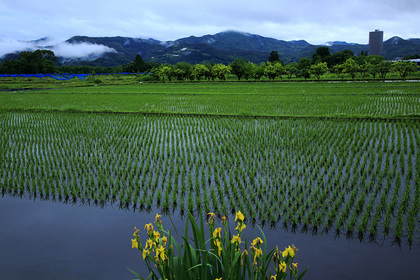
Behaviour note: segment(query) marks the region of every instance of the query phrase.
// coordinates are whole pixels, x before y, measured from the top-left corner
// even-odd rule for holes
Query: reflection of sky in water
[[[103,209],[96,207],[87,207],[75,205],[66,205],[59,202],[33,201],[5,196],[0,201],[0,279],[133,279],[134,275],[128,271],[127,267],[145,276],[147,275],[140,252],[131,248],[131,239],[134,226],[143,229],[144,224],[154,221],[155,213],[143,213],[119,210],[117,205]],[[361,243],[357,240],[348,240],[343,236],[337,240],[327,235],[294,234],[279,230],[270,230],[264,228],[270,246],[278,245],[280,250],[294,243],[299,250],[296,260],[302,269],[310,265],[306,279],[415,279],[420,277],[420,245],[414,245],[410,251],[404,244],[401,248],[397,246],[380,245],[373,243]],[[172,219],[179,232],[183,233],[185,219],[181,220],[176,213]],[[248,226],[244,231],[252,242],[259,230]],[[162,217],[165,228],[169,228],[170,220],[166,217]],[[234,228],[233,217],[230,217],[232,231]],[[143,233],[142,242],[147,237]]]

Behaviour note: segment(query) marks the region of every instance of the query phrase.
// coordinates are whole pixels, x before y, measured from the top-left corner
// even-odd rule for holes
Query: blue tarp
[[[22,77],[27,78],[31,77],[40,78],[49,77],[58,80],[68,80],[72,79],[76,77],[82,81],[89,75],[93,75],[91,74],[80,74],[60,73],[57,73],[53,74],[0,74],[0,77]],[[115,74],[122,75],[132,75],[135,73],[124,72],[120,73],[99,73],[94,75],[111,75]]]
[[[77,77],[82,81],[90,74],[76,74]]]

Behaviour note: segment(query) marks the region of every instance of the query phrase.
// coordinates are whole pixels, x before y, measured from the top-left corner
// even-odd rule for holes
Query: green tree
[[[15,74],[24,73],[22,67],[22,65],[17,61],[19,60],[7,60],[2,64],[2,68],[1,73],[6,74]]]
[[[376,76],[377,75],[379,74],[379,64],[374,64],[368,63],[368,73],[372,75],[375,80]]]
[[[365,61],[367,64],[367,68],[368,66],[367,72],[373,76],[373,78],[376,78],[376,74],[377,76],[379,73],[379,65],[383,60],[384,58],[381,56],[375,55],[365,56]]]
[[[214,71],[214,67],[215,65],[216,64],[207,62],[205,63],[204,64],[208,70],[207,73],[206,71],[204,76],[207,80],[211,81],[210,80],[214,81],[216,77],[216,73]]]
[[[319,80],[320,78],[320,77],[328,71],[328,67],[326,62],[321,62],[315,65],[311,65],[310,70],[311,68],[311,73],[313,73]]]
[[[26,74],[49,73],[53,73],[57,71],[56,64],[58,59],[52,51],[48,50],[37,50],[33,52],[28,51],[24,51],[19,54],[18,60],[20,71],[21,73]]]
[[[238,58],[237,58],[229,65],[231,69],[231,73],[237,76],[238,80],[239,80],[244,76],[247,80],[251,73],[252,69],[250,67],[249,61],[244,59]]]
[[[387,74],[391,71],[392,67],[392,63],[388,61],[381,61],[377,66],[377,70],[379,75],[381,79],[385,79]]]
[[[148,65],[144,62],[140,54],[137,54],[133,62],[123,65],[123,71],[127,72],[131,72],[135,73],[144,72],[148,70],[149,69]]]
[[[341,79],[344,79],[344,69],[343,64],[339,64],[334,66],[333,65],[333,69],[334,73],[341,77]]]
[[[173,71],[174,75],[175,78],[179,81],[185,80],[186,74],[186,73],[183,69],[179,68],[175,68]]]
[[[283,68],[285,68],[285,72],[287,75],[289,79],[291,79],[293,74],[296,76],[298,71],[298,64],[296,62],[292,62],[288,64]]]
[[[381,56],[375,55],[365,56],[365,61],[374,65],[375,64],[379,64],[385,59]]]
[[[302,77],[306,79],[310,78],[310,70],[312,62],[310,58],[304,57],[305,58],[301,58],[298,62],[298,72],[297,72],[299,77]]]
[[[193,75],[199,80],[203,77],[205,77],[209,71],[209,69],[203,64],[195,64],[193,70]]]
[[[174,72],[174,76],[180,81],[188,79],[192,79],[193,77],[192,72],[193,74],[193,69],[192,65],[186,62],[179,62],[175,65]]]
[[[365,61],[363,64],[359,65],[359,71],[361,74],[363,79],[365,78],[367,73],[369,73],[370,67],[371,69],[371,64],[369,62]]]
[[[244,80],[248,80],[251,77],[253,76],[253,70],[252,65],[251,63],[247,63],[246,65],[245,63],[245,70],[243,76],[246,79]]]
[[[276,62],[280,62],[281,61],[279,57],[278,51],[273,51],[275,50],[271,51],[270,56],[269,54],[268,62],[272,63]]]
[[[325,58],[331,55],[330,52],[329,48],[326,46],[321,46],[316,49],[316,54],[320,56],[321,58]]]
[[[270,79],[270,80],[274,80],[277,77],[283,78],[281,77],[282,73],[283,75],[284,69],[281,63],[277,62],[273,62],[275,63],[267,63],[267,64],[264,71],[264,75]]]
[[[164,82],[165,80],[165,76],[167,77],[170,82],[174,76],[174,70],[172,66],[170,65],[163,65],[158,71],[159,76],[161,76]]]
[[[346,49],[346,50],[341,51],[333,54],[328,57],[325,58],[325,62],[327,62],[328,67],[331,68],[336,65],[345,63],[346,60],[350,58],[353,58],[354,60],[355,56],[354,53],[350,50]]]
[[[143,60],[140,54],[137,54],[134,60],[134,62],[130,63],[129,66],[130,72],[143,72],[147,71],[148,67],[146,63]]]
[[[231,71],[230,67],[223,64],[216,64],[213,68],[214,73],[216,77],[220,80],[226,80],[226,75],[230,73]]]
[[[151,80],[154,80],[159,81],[161,77],[162,77],[164,81],[164,76],[162,76],[162,71],[161,73],[162,67],[163,66],[157,66],[151,69],[150,70],[149,77],[150,75]]]
[[[392,64],[392,68],[397,72],[400,74],[401,78],[406,78],[407,75],[412,72],[416,71],[418,67],[416,63],[409,61],[397,61]]]
[[[331,55],[330,52],[329,48],[326,46],[321,46],[316,49],[316,51],[312,56],[312,60],[313,60],[315,64],[318,64],[320,62],[325,62],[327,58]]]
[[[359,70],[360,68],[358,64],[356,63],[354,59],[350,58],[349,58],[344,62],[343,67],[343,71],[351,75],[352,79],[354,79],[356,74]]]
[[[265,66],[264,64],[258,65],[253,63],[251,64],[252,72],[252,77],[256,80],[260,80],[264,75]]]

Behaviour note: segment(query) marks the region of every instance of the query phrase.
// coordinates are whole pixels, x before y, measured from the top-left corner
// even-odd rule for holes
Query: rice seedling
[[[125,205],[159,206],[165,209],[174,208],[201,212],[206,209],[235,211],[240,209],[256,221],[276,222],[280,219],[287,224],[305,227],[325,227],[376,234],[379,228],[414,238],[419,219],[411,218],[419,212],[412,207],[418,202],[413,194],[418,182],[418,167],[420,163],[418,153],[418,122],[379,120],[265,119],[162,115],[127,115],[1,112],[0,125],[5,132],[0,139],[6,148],[1,153],[0,188],[20,194],[29,192],[32,196],[53,197],[67,200],[90,199],[97,203],[112,201]]]

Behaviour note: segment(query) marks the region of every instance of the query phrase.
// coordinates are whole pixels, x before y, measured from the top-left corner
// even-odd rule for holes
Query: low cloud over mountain
[[[65,42],[54,46],[52,49],[57,56],[67,58],[90,58],[94,59],[99,57],[106,53],[114,53],[117,51],[112,48],[108,47],[104,45],[88,43],[84,42],[75,44]]]
[[[50,50],[54,52],[56,56],[66,59],[72,59],[76,58],[81,59],[92,60],[102,56],[106,53],[114,53],[117,51],[110,47],[100,44],[91,43],[85,42],[74,43],[64,42],[59,42],[51,38],[41,38],[43,39],[32,41],[22,41],[11,39],[0,39],[0,58],[8,54],[13,53],[17,53],[23,51],[34,51],[38,49],[46,50]]]

